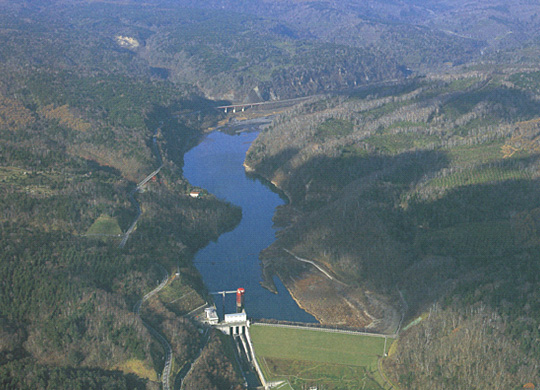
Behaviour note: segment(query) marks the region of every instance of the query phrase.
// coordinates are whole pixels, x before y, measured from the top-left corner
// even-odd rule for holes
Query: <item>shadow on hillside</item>
[[[264,151],[257,150],[252,148],[257,148],[256,144],[253,144],[248,153],[246,159],[246,163],[258,173],[258,174],[268,178],[272,178],[273,174],[280,169],[285,170],[287,174],[289,170],[286,165],[299,151],[297,148],[286,148],[274,155],[266,157]],[[263,155],[263,160],[259,159],[252,159],[256,155]]]
[[[367,156],[313,157],[291,172],[284,186],[292,195],[294,206],[304,209],[304,216],[293,226],[282,232],[273,247],[294,249],[299,256],[330,263],[339,278],[350,283],[358,283],[377,292],[397,295],[397,288],[406,293],[412,313],[417,313],[463,283],[482,283],[482,274],[496,272],[499,280],[510,278],[510,273],[501,271],[510,264],[517,265],[529,258],[525,254],[538,249],[540,225],[540,180],[527,178],[538,166],[540,155],[509,159],[479,166],[478,170],[494,169],[496,182],[479,182],[445,189],[423,199],[413,198],[405,209],[401,207],[401,200],[423,177],[430,177],[449,165],[449,157],[442,151],[404,152],[396,156]],[[304,265],[289,262],[276,264],[280,272],[300,275]],[[283,157],[294,155],[290,149],[278,158],[282,167],[288,165]],[[514,272],[512,278],[526,276]]]
[[[283,185],[292,198],[293,206],[304,210],[304,215],[297,223],[281,233],[273,248],[295,248],[306,256],[329,262],[340,277],[350,283],[369,284],[371,289],[388,292],[394,288],[400,271],[412,261],[412,246],[407,243],[413,240],[403,214],[396,207],[399,203],[401,193],[407,190],[425,175],[430,175],[448,166],[449,158],[444,152],[436,151],[405,152],[396,156],[374,155],[361,156],[349,154],[334,158],[326,156],[315,156],[290,173]],[[280,267],[280,272],[293,273],[301,272],[301,266],[288,262]],[[280,161],[281,166],[286,166],[287,162]]]
[[[396,186],[408,186],[416,182],[422,177],[436,172],[448,166],[449,159],[446,153],[438,151],[420,151],[416,152],[406,152],[396,156],[378,155],[359,156],[346,154],[339,157],[315,156],[297,168],[289,171],[289,178],[286,183],[286,187],[290,192],[298,206],[312,208],[306,198],[310,195],[322,195],[322,197],[339,196],[339,192],[357,180],[365,180],[369,182],[380,180],[390,182]],[[289,149],[279,157],[280,161],[291,154],[293,150]]]

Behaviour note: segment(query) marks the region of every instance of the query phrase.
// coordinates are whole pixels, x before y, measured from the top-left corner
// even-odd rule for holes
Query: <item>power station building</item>
[[[240,313],[225,314],[224,318],[224,322],[228,324],[246,323],[247,321],[247,315],[244,310],[244,312]]]
[[[214,307],[209,307],[205,309],[205,318],[207,322],[211,325],[217,325],[219,322],[219,318],[217,312],[216,307],[212,306]]]
[[[223,321],[220,321],[217,312],[217,308],[214,306],[206,308],[204,321],[215,328],[228,335],[230,335],[238,358],[244,362],[242,371],[247,384],[247,378],[244,374],[244,369],[248,372],[253,369],[264,389],[268,388],[267,383],[256,359],[249,331],[250,322],[247,317],[247,314],[244,308],[244,302],[245,288],[239,288],[235,291],[223,291],[212,293],[213,294],[223,296],[223,306],[224,314]],[[236,294],[236,313],[225,313],[225,294]],[[256,388],[252,386],[249,388]]]
[[[205,308],[204,321],[208,324],[214,326],[218,329],[227,334],[241,334],[245,333],[245,329],[249,326],[249,321],[247,317],[247,314],[244,309],[244,302],[245,288],[239,288],[235,291],[224,291],[213,294],[223,295],[232,293],[236,294],[236,313],[225,313],[225,306],[224,309],[224,316],[221,322],[217,312],[217,308],[214,306]],[[224,300],[224,306],[225,304],[225,298]]]

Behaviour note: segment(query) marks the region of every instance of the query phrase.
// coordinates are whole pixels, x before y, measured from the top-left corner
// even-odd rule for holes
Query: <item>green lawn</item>
[[[201,297],[194,289],[179,278],[174,278],[168,285],[159,292],[158,296],[162,303],[170,310],[178,315],[183,315],[204,304],[205,302]]]
[[[278,328],[253,325],[250,330],[257,358],[267,379],[272,381],[283,380],[288,380],[293,389],[300,389],[304,386],[323,384],[329,389],[379,389],[383,388],[376,382],[380,379],[377,370],[377,360],[383,354],[384,338],[324,332],[311,330],[302,330],[286,328]],[[393,340],[388,339],[387,350]]]
[[[305,389],[315,385],[321,388],[334,390],[341,389],[356,390],[360,389],[367,390],[381,390],[381,386],[375,381],[376,371],[366,369],[365,367],[303,361],[295,361],[286,359],[264,358],[257,358],[263,367],[263,372],[273,380],[280,381],[284,381],[283,385],[283,390],[288,389]]]
[[[119,226],[117,219],[106,215],[102,215],[98,217],[90,227],[86,233],[88,235],[118,235],[122,234],[121,228]]]
[[[254,326],[249,329],[252,337],[257,354],[261,356],[288,359],[359,366],[370,367],[376,367],[377,357],[383,355],[384,338],[306,330],[260,326]]]

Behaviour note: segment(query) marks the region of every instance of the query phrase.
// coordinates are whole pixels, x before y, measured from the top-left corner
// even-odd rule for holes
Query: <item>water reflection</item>
[[[312,316],[299,308],[281,282],[276,278],[277,295],[261,287],[261,272],[258,253],[274,241],[276,229],[273,228],[272,217],[276,207],[284,203],[279,194],[273,191],[265,184],[246,174],[242,165],[249,146],[258,134],[253,132],[230,135],[219,132],[209,134],[204,141],[184,156],[184,175],[191,184],[204,188],[218,197],[241,207],[243,218],[235,230],[224,234],[197,253],[194,262],[210,291],[236,290],[239,286],[246,289],[245,305],[248,315],[253,318],[268,318],[292,321],[317,322]],[[226,312],[233,312],[235,308],[233,294],[225,298]],[[223,300],[221,296],[215,298],[219,314],[223,313]]]

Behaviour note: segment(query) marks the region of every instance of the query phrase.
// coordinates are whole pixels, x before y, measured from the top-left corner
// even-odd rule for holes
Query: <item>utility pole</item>
[[[221,292],[222,294],[222,307],[223,321],[225,317],[225,296],[226,292],[225,291]]]

